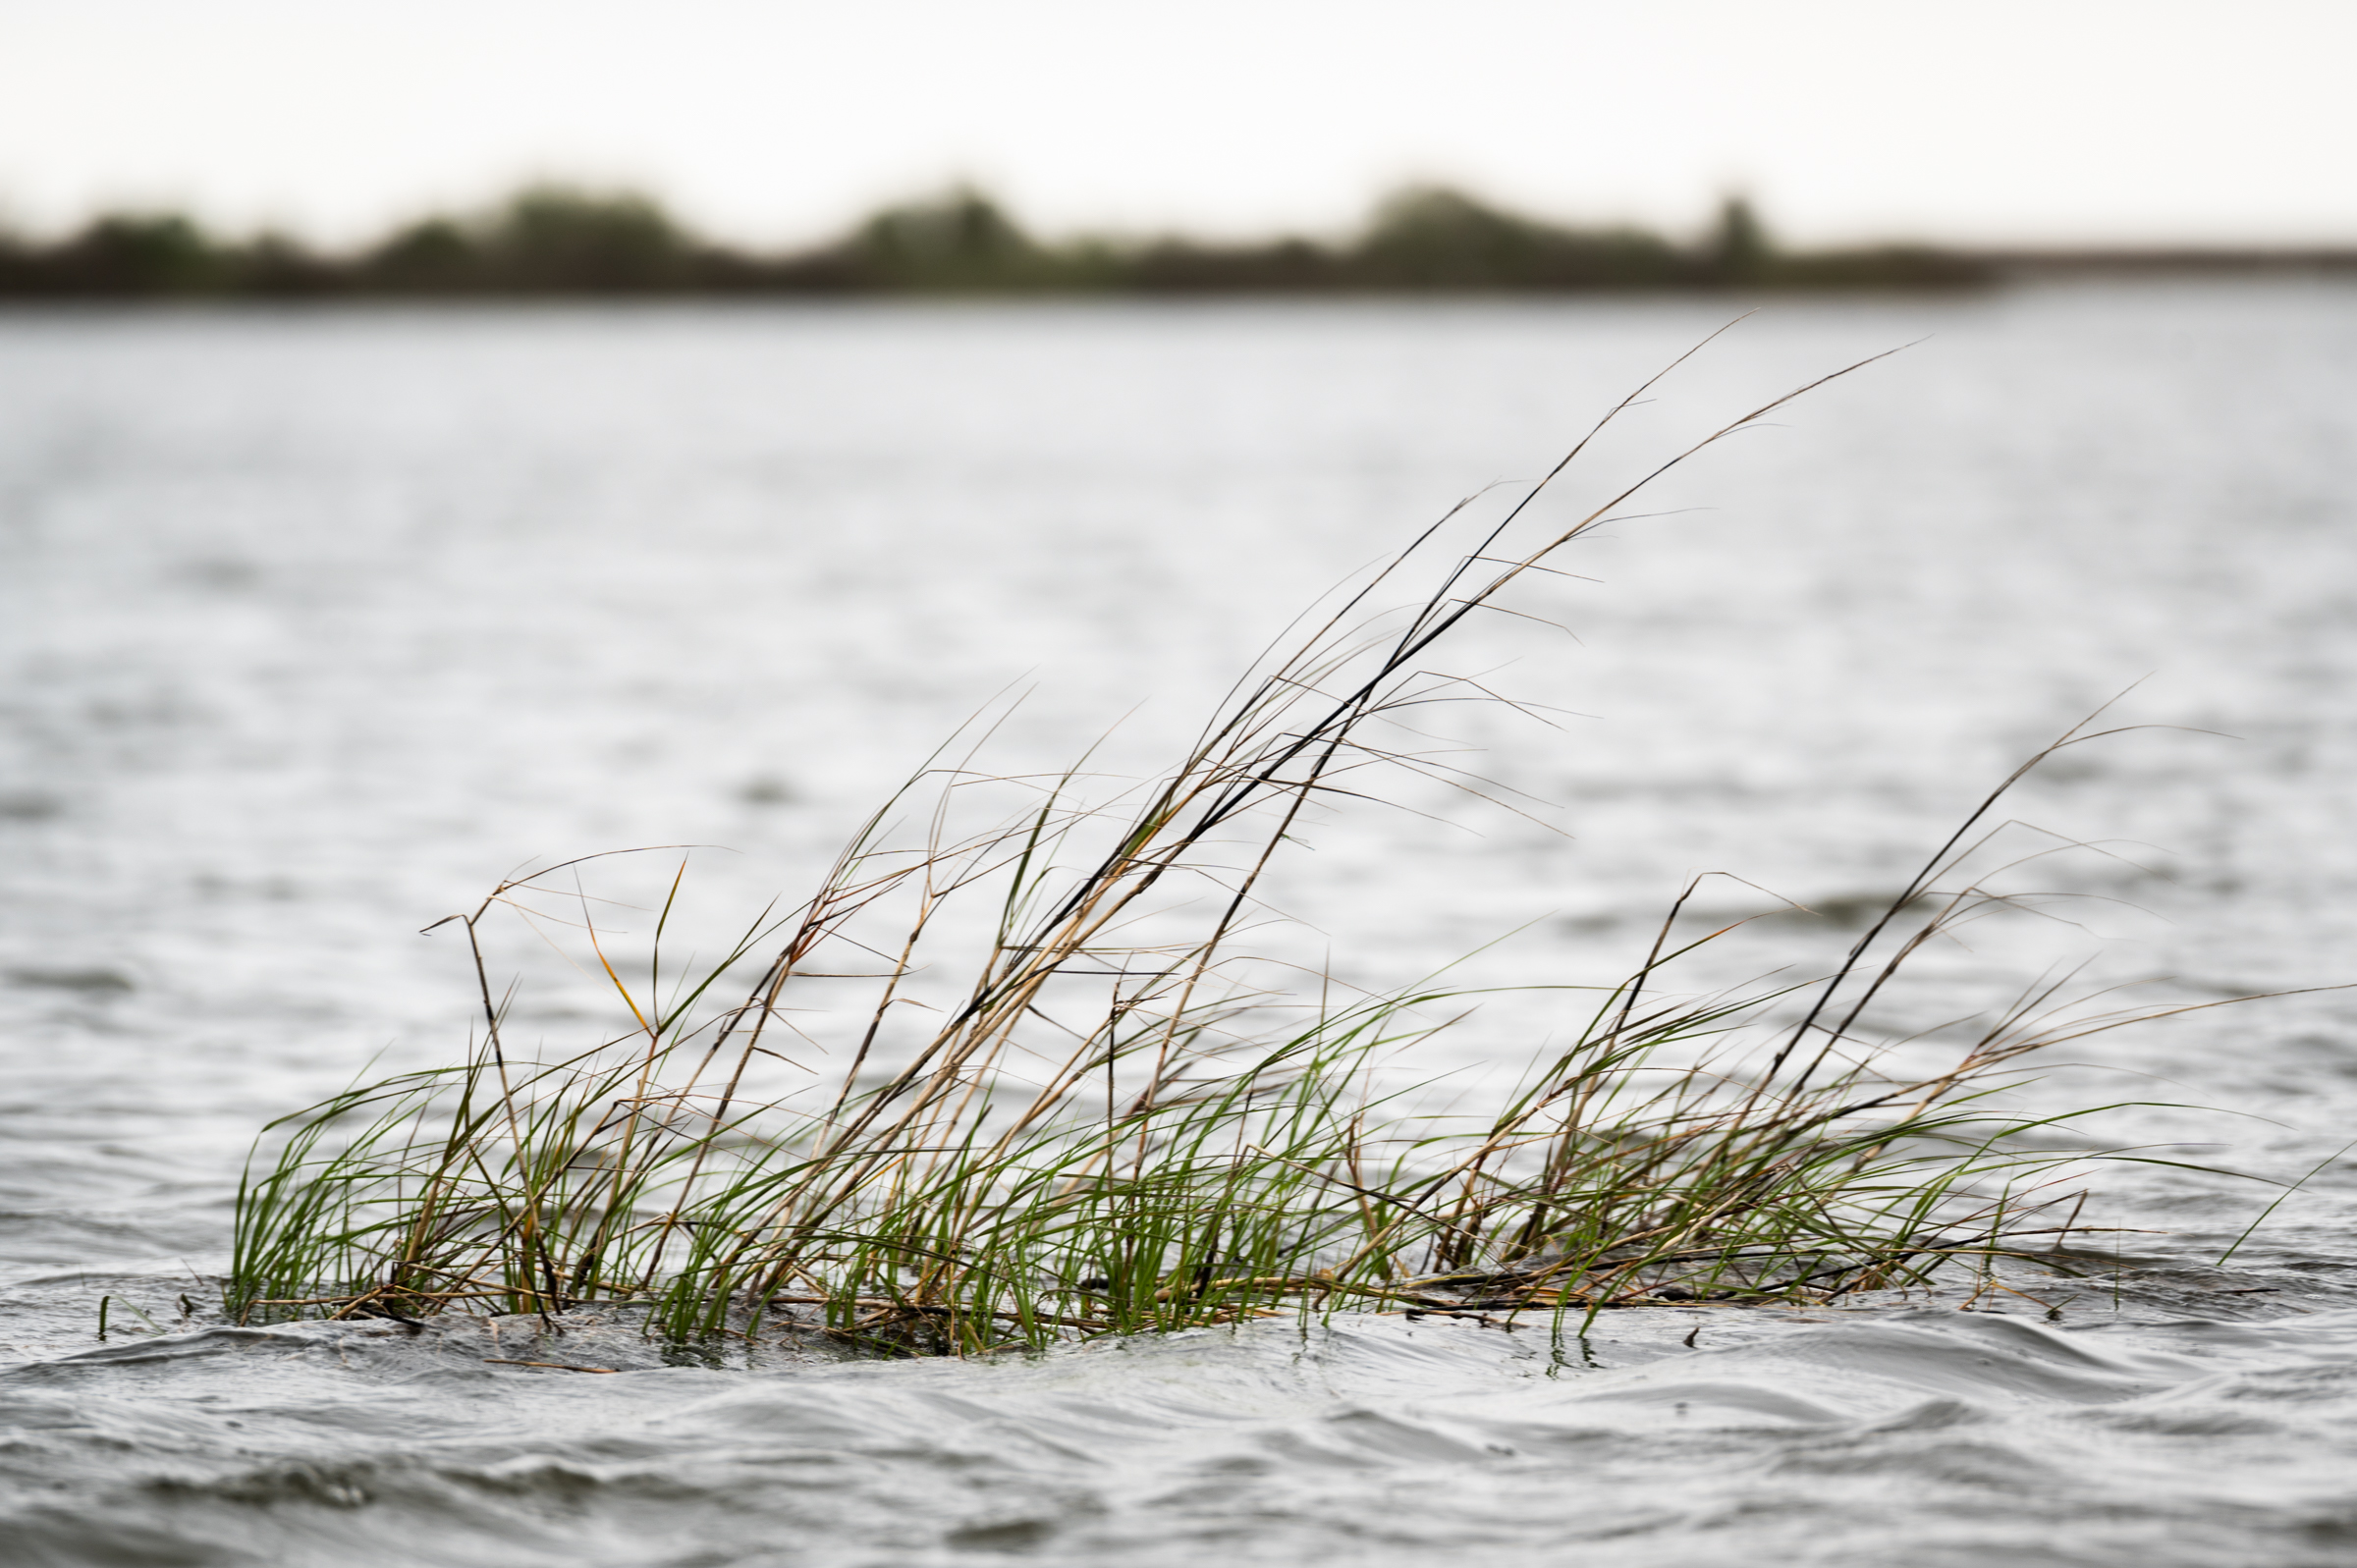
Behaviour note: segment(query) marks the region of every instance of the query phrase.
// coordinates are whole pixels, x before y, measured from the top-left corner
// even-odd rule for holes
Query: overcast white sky
[[[702,227],[760,243],[815,238],[873,202],[965,175],[1000,190],[1041,228],[1190,229],[1227,234],[1345,228],[1379,189],[1406,178],[1447,178],[1545,213],[1689,228],[1726,189],[1749,189],[1786,237],[1816,241],[1897,234],[1965,241],[2357,241],[2357,0],[1728,0],[1190,1],[1181,5],[1062,0],[0,0],[0,214],[47,230],[108,203],[185,204],[232,226],[268,222],[342,241],[429,206],[473,203],[527,177],[554,175],[650,188]]]

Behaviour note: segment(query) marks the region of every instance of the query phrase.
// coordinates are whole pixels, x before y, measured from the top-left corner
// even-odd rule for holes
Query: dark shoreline
[[[1639,295],[1743,293],[1971,292],[2021,282],[2093,277],[2357,276],[2357,246],[2278,249],[2212,247],[1970,249],[1904,243],[1809,250],[1781,248],[1745,201],[1727,201],[1709,235],[1683,245],[1636,227],[1577,228],[1512,213],[1444,187],[1401,190],[1379,204],[1357,236],[1336,242],[1295,237],[1227,244],[1180,238],[1037,240],[987,196],[967,189],[875,213],[837,241],[782,254],[743,250],[691,234],[646,196],[540,186],[480,214],[420,219],[361,248],[330,254],[274,234],[223,239],[179,213],[110,213],[51,242],[0,234],[0,301],[140,300],[290,301],[576,298],[806,298],[899,297],[1160,297]]]

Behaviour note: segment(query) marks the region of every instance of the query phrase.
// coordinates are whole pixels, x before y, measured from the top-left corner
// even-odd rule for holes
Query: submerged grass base
[[[1798,394],[1720,430],[1563,530],[1517,544],[1527,507],[1580,448],[1497,522],[1448,550],[1461,507],[1244,680],[1170,774],[1110,800],[1083,799],[1083,779],[1001,780],[940,758],[863,826],[806,904],[747,932],[721,964],[674,978],[663,963],[675,875],[639,977],[627,981],[569,865],[503,884],[459,925],[473,952],[483,1030],[464,1064],[364,1085],[273,1126],[241,1186],[229,1305],[234,1319],[535,1313],[551,1319],[589,1303],[639,1303],[651,1332],[677,1342],[809,1329],[869,1348],[952,1352],[1348,1310],[1557,1316],[1658,1301],[1824,1302],[2024,1256],[2061,1267],[2090,1147],[2055,1152],[2055,1118],[2023,1119],[1993,1100],[2030,1052],[2163,1010],[2088,1013],[2043,990],[1998,1010],[1936,1070],[1899,1073],[1870,1015],[1907,959],[1944,931],[2022,903],[1973,871],[1996,801],[2038,759],[2097,736],[2079,727],[1985,799],[1819,983],[1699,1000],[1663,994],[1664,970],[1698,943],[1678,936],[1682,896],[1635,976],[1581,1000],[1586,1022],[1476,1113],[1434,1110],[1398,1078],[1415,1046],[1471,998],[1429,988],[1342,1005],[1293,1002],[1250,979],[1238,946],[1269,858],[1326,806],[1364,794],[1377,769],[1444,770],[1400,721],[1406,709],[1498,697],[1426,662],[1466,617],[1541,584],[1548,562],[1665,470]],[[554,1061],[513,1053],[483,942],[495,912],[573,927],[584,969],[610,982],[623,1019],[617,1035]],[[740,1000],[715,1002],[722,981],[759,967]]]

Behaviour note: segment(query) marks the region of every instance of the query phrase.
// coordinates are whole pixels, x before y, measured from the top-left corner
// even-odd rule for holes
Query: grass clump
[[[241,1186],[229,1308],[236,1319],[565,1312],[587,1302],[636,1302],[665,1338],[809,1330],[894,1350],[961,1351],[1352,1308],[1485,1315],[1582,1312],[1657,1300],[1825,1301],[2056,1249],[2076,1218],[2055,1219],[2086,1150],[1992,1100],[2028,1053],[2151,1013],[2057,1008],[2051,987],[2003,1008],[1940,1061],[1901,1071],[1925,1047],[1880,1039],[1873,1014],[1901,967],[1942,932],[2020,902],[1972,871],[2003,786],[1988,797],[1821,981],[1693,999],[1665,991],[1665,969],[1720,933],[1681,936],[1681,896],[1638,972],[1617,988],[1571,993],[1585,1022],[1490,1104],[1443,1106],[1406,1071],[1415,1048],[1475,1000],[1434,984],[1342,1002],[1288,998],[1246,960],[1262,876],[1310,812],[1362,795],[1381,768],[1440,766],[1396,739],[1410,709],[1499,697],[1431,664],[1432,651],[1477,612],[1494,609],[1665,470],[1771,412],[1795,392],[1715,433],[1572,523],[1524,541],[1532,502],[1587,446],[1585,440],[1497,523],[1449,548],[1461,507],[1250,672],[1167,775],[1107,801],[1082,777],[1000,780],[940,756],[860,829],[806,903],[748,929],[720,962],[670,975],[663,946],[681,880],[672,874],[648,947],[627,962],[579,888],[579,862],[503,883],[464,917],[482,1007],[478,1037],[463,1063],[358,1087],[273,1126]],[[618,1032],[568,1055],[520,1051],[483,944],[493,919],[510,913],[571,937],[620,1005]]]

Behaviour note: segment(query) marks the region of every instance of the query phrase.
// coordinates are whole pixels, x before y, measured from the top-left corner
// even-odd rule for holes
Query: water
[[[1150,767],[1292,610],[1479,484],[1532,476],[1617,396],[1720,322],[1709,305],[1663,304],[361,311],[307,315],[94,313],[0,317],[0,1000],[8,1064],[0,1166],[0,1469],[11,1562],[333,1563],[385,1547],[454,1563],[1416,1562],[1475,1550],[1597,1562],[2335,1563],[2357,1560],[2357,1251],[2347,1239],[2357,1163],[2333,1157],[2357,1108],[2357,993],[2286,998],[2080,1043],[2031,1098],[2164,1101],[2110,1124],[2164,1159],[2310,1180],[2221,1271],[2211,1267],[2276,1190],[2174,1165],[2114,1167],[2099,1200],[2130,1266],[2120,1283],[2017,1280],[2038,1298],[1948,1292],[1817,1314],[1664,1308],[1611,1315],[1584,1338],[1396,1317],[1110,1345],[986,1365],[838,1363],[781,1346],[677,1366],[619,1321],[538,1340],[518,1325],[220,1326],[214,1292],[239,1160],[255,1127],[383,1062],[445,1060],[466,1032],[467,979],[446,935],[412,936],[528,857],[693,841],[697,905],[720,922],[814,876],[857,817],[946,731],[1012,684],[1032,690],[995,744],[1002,767],[1053,767],[1117,724],[1111,766]],[[2056,863],[2081,924],[1938,955],[1916,1010],[1982,1005],[2057,955],[2182,1001],[2349,980],[2357,897],[2357,293],[2219,287],[1778,306],[1714,345],[1576,471],[1553,517],[1718,422],[1847,359],[1927,337],[1711,455],[1578,558],[1547,606],[1577,637],[1499,617],[1461,654],[1516,695],[1588,714],[1558,730],[1468,716],[1483,773],[1549,802],[1536,823],[1400,780],[1405,811],[1338,815],[1278,888],[1345,979],[1398,982],[1518,929],[1471,977],[1603,981],[1626,968],[1685,875],[1719,869],[1835,913],[1891,886],[2019,757],[2141,676],[2118,712],[2155,730],[2073,754],[2016,797],[2013,814],[2119,853]],[[1726,974],[1821,960],[1840,923],[1767,922]],[[1462,1066],[1517,1058],[1547,1022],[1504,1006],[1442,1047]],[[573,993],[518,952],[549,1038],[589,1027]],[[1736,883],[1712,883],[1706,914],[1764,906]]]

